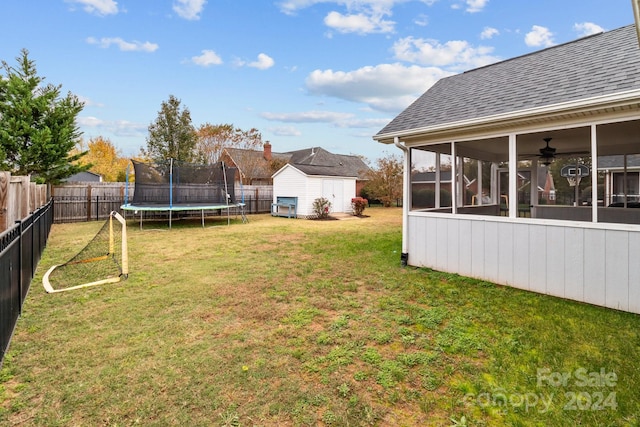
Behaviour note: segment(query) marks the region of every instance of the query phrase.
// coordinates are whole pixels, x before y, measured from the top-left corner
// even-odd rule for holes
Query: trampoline
[[[169,217],[169,229],[171,229],[173,213],[180,211],[200,211],[203,228],[205,224],[205,211],[218,211],[227,210],[227,224],[230,224],[230,212],[232,208],[240,213],[243,223],[247,222],[244,210],[245,203],[236,201],[234,181],[237,168],[227,168],[223,162],[211,165],[194,164],[170,159],[166,161],[153,164],[140,162],[132,160],[135,173],[135,186],[132,200],[129,202],[128,185],[125,195],[125,203],[120,207],[125,211],[132,211],[140,216],[140,228],[142,228],[144,212],[167,212]],[[126,176],[129,183],[129,169]]]

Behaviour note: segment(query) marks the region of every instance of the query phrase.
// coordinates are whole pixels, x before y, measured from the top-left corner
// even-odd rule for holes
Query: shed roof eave
[[[374,135],[373,139],[380,143],[393,144],[394,138],[413,137],[429,134],[448,132],[458,129],[472,130],[476,127],[478,130],[493,126],[502,127],[511,122],[516,124],[526,119],[542,119],[546,117],[550,119],[556,116],[589,111],[596,111],[614,107],[640,103],[640,89],[633,90],[604,95],[565,102],[546,106],[538,107],[459,121]]]

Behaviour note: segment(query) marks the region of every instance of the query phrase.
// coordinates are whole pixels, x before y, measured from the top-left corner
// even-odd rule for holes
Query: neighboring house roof
[[[393,135],[411,130],[441,126],[448,124],[460,123],[563,103],[640,89],[640,54],[635,26],[631,25],[614,30],[594,35],[525,55],[441,79],[379,132],[375,138],[381,140]]]
[[[293,164],[299,170],[307,175],[339,176],[344,177],[355,177],[362,180],[366,178],[366,172],[370,169],[360,157],[353,155],[334,154],[322,148],[314,147],[310,148],[283,153],[270,152],[271,160],[280,160],[284,163]],[[255,178],[266,178],[271,177],[270,162],[265,157],[263,151],[232,148],[226,148],[225,152],[241,172],[246,167],[250,167]]]
[[[102,182],[102,175],[89,171],[83,171],[72,175],[61,181],[66,182]]]
[[[412,175],[412,183],[436,183],[436,171],[426,171],[424,172],[417,172]],[[451,170],[440,170],[440,178],[441,182],[451,182]]]
[[[597,164],[598,170],[624,170],[624,155],[613,155],[611,156],[604,156],[598,157],[598,162]],[[640,168],[640,155],[636,154],[632,155],[627,155],[627,168],[633,168],[635,169]]]
[[[267,179],[271,177],[272,173],[270,169],[270,161],[264,157],[264,151],[260,150],[254,150],[234,148],[226,148],[224,151],[243,174],[246,169],[251,169],[253,179]],[[272,160],[282,159],[284,162],[288,161],[289,156],[281,153],[271,153]]]
[[[288,162],[307,175],[337,176],[346,177],[355,177],[358,179],[366,179],[366,174],[369,168],[359,156],[351,155],[333,154],[324,149],[316,147],[285,153],[291,155]]]

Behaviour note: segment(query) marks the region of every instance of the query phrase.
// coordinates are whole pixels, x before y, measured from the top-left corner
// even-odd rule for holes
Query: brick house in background
[[[263,151],[232,148],[225,148],[220,158],[227,166],[237,167],[238,171],[237,181],[242,177],[243,184],[250,185],[271,185],[273,181],[272,176],[286,164],[291,164],[317,175],[322,173],[335,174],[338,168],[341,174],[356,177],[356,195],[359,195],[366,182],[366,174],[369,168],[360,157],[353,155],[334,154],[322,148],[317,147],[281,153],[272,151],[272,145],[268,142],[263,145]]]

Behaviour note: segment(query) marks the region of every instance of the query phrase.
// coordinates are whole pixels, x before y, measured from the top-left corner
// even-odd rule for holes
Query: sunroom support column
[[[530,195],[530,207],[531,217],[535,219],[535,211],[538,204],[538,184],[539,180],[538,171],[538,162],[535,158],[530,162],[532,163],[531,170]]]
[[[411,166],[410,151],[404,144],[400,142],[399,137],[394,137],[394,144],[403,151],[403,190],[402,223],[402,241],[401,264],[402,266],[406,266],[408,261],[408,237],[409,233],[408,226],[408,217],[411,201],[410,194],[411,196],[410,180]]]
[[[510,134],[509,137],[509,218],[516,218],[518,213],[517,208],[518,208],[517,191],[517,178],[518,168],[517,155],[516,134]]]
[[[458,195],[457,197],[458,189],[458,179],[457,181],[458,164],[456,152],[456,147],[455,142],[451,142],[451,163],[451,194],[452,210],[452,214],[457,214]]]
[[[435,154],[435,208],[438,209],[441,207],[441,200],[440,196],[441,188],[441,154],[437,152]]]
[[[597,128],[595,124],[591,125],[591,189],[592,211],[592,222],[598,222],[598,176],[597,172],[598,168],[597,160],[598,156],[597,151]]]
[[[478,203],[476,204],[480,205],[483,205],[483,181],[482,177],[483,169],[482,161],[478,160],[477,167],[477,186],[476,199]]]

